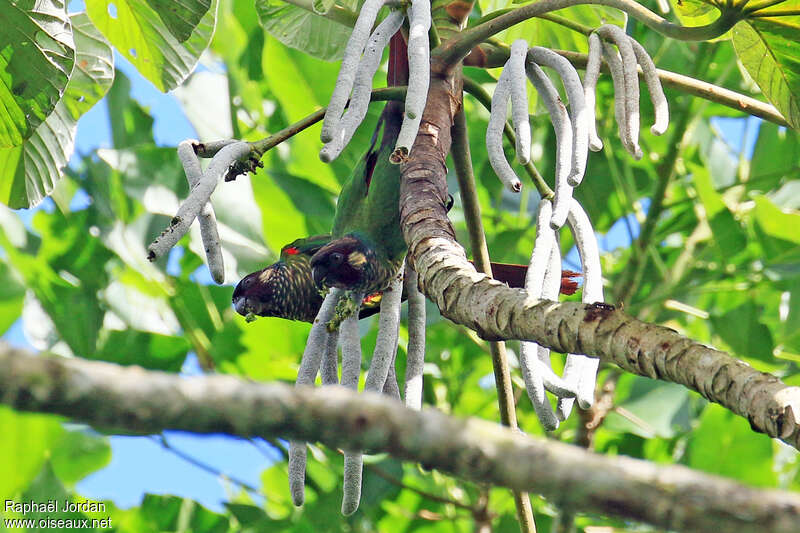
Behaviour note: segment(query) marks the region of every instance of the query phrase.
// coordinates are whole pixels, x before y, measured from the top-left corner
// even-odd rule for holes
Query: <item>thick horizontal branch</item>
[[[445,203],[447,196],[445,157],[450,147],[450,131],[460,87],[449,78],[437,77],[432,81],[428,104],[412,156],[404,167],[400,204],[401,224],[409,251],[409,260],[418,273],[419,287],[439,308],[443,316],[472,329],[488,340],[515,339],[532,341],[559,352],[594,356],[636,374],[681,384],[746,418],[755,430],[780,439],[800,450],[800,388],[788,386],[776,377],[756,370],[726,353],[697,343],[668,328],[640,321],[609,305],[530,300],[524,290],[511,288],[476,271],[466,258],[463,248],[455,241],[453,228],[446,216]]]
[[[386,452],[403,459],[421,462],[465,479],[540,493],[566,507],[638,520],[672,530],[796,533],[800,516],[800,495],[773,490],[759,490],[679,466],[659,466],[642,460],[597,455],[577,447],[548,440],[533,439],[484,420],[452,418],[430,408],[421,412],[408,409],[398,402],[373,393],[357,394],[340,387],[297,388],[282,384],[257,384],[229,376],[189,377],[85,360],[31,354],[2,345],[0,349],[0,401],[17,409],[60,414],[80,422],[153,434],[167,429],[206,433],[223,433],[245,437],[281,438],[323,442],[332,447]]]

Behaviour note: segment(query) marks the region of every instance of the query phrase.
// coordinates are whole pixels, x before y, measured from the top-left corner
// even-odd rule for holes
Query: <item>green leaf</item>
[[[146,0],[147,4],[156,12],[163,23],[170,31],[175,38],[181,43],[187,40],[200,22],[202,18],[208,11],[211,5],[211,0]]]
[[[758,135],[750,164],[749,178],[747,182],[748,190],[755,190],[764,192],[771,191],[787,178],[800,177],[800,140],[797,132],[790,129],[782,128],[775,124],[764,121],[759,126]]]
[[[63,483],[71,485],[107,465],[111,458],[111,449],[107,439],[86,431],[67,431],[55,447],[50,458],[54,472]]]
[[[98,239],[90,234],[86,229],[93,225],[86,210],[64,217],[58,210],[51,214],[40,212],[34,219],[34,228],[42,237],[42,242],[35,257],[12,247],[5,234],[0,234],[0,241],[9,255],[9,261],[25,280],[26,284],[53,322],[58,333],[58,339],[66,342],[74,353],[89,356],[95,352],[97,335],[102,324],[104,313],[97,296],[98,291],[105,286],[108,278],[104,268],[111,255]]]
[[[706,215],[713,234],[713,244],[719,256],[724,260],[728,261],[744,250],[747,241],[747,237],[740,223],[726,205],[722,197],[715,189],[708,167],[693,163],[688,165],[692,172],[695,188],[705,210]]]
[[[285,45],[297,49],[317,58],[327,61],[340,60],[352,29],[299,7],[284,3],[274,4],[269,0],[256,0],[256,7],[261,24],[265,30]]]
[[[150,144],[154,143],[152,131],[153,119],[146,110],[141,107],[130,95],[131,87],[130,80],[121,72],[117,72],[115,81],[109,92],[107,101],[108,103],[112,134],[113,144],[115,148],[119,149],[131,147],[140,144]]]
[[[774,362],[772,351],[774,344],[770,331],[759,319],[764,311],[751,301],[747,302],[729,311],[721,316],[712,316],[711,320],[714,330],[733,350],[737,355],[748,358],[754,358],[768,362]]]
[[[753,213],[755,219],[762,231],[771,237],[787,241],[796,245],[800,245],[800,232],[797,231],[800,226],[800,213],[781,210],[766,197],[761,195],[754,196],[755,206]]]
[[[13,468],[8,468],[0,480],[0,500],[12,499],[29,484],[40,471],[52,447],[60,440],[64,430],[56,417],[46,415],[17,413],[5,406],[0,406],[0,425],[3,429],[3,437],[0,441],[0,456],[13,459]]]
[[[326,14],[335,4],[335,0],[312,0],[312,7],[315,12],[322,15]]]
[[[678,385],[636,376],[632,380],[630,395],[609,414],[603,426],[606,430],[631,433],[649,439],[656,437],[669,438],[675,436],[678,429],[684,431],[689,428],[688,409],[689,393],[686,388]]]
[[[536,45],[584,52],[588,52],[588,42],[586,36],[553,22],[537,18],[532,18],[499,33],[495,37],[509,44],[520,37],[529,41],[530,46]],[[613,24],[623,26],[625,17],[620,11],[602,6],[587,6],[574,6],[558,11],[557,15],[568,19],[572,22],[594,28],[604,24]],[[480,0],[479,3],[482,13],[490,15],[493,11],[531,2],[513,2],[506,0]]]
[[[335,205],[332,195],[325,189],[303,178],[278,172],[266,171],[274,179],[281,189],[289,196],[296,208],[306,216],[306,223],[309,234],[323,234],[330,231],[335,213]]]
[[[67,510],[63,502],[76,500],[69,498],[66,490],[53,471],[52,465],[48,460],[39,474],[21,497],[19,501],[31,501],[41,503],[47,503],[53,499],[55,508],[53,512],[49,511],[36,510],[25,514],[25,518],[35,520],[38,524],[39,520],[62,520],[64,524],[72,524],[69,526],[61,526],[65,529],[79,531],[94,531],[86,527],[81,527],[82,521],[87,518],[82,512]],[[41,526],[34,531],[45,531],[48,529]]]
[[[8,264],[4,262],[0,262],[0,335],[6,332],[11,325],[19,318],[22,310],[25,288],[17,276],[14,275],[10,269]]]
[[[149,369],[178,372],[182,366],[190,347],[189,342],[183,337],[171,336],[133,330],[103,330],[101,334],[100,345],[94,358],[113,362],[124,365],[138,365]]]
[[[113,52],[109,43],[91,22],[84,11],[71,16],[76,48],[77,52],[75,66],[64,98],[64,102],[72,117],[76,120],[94,106],[109,91],[114,79],[114,71]]]
[[[104,95],[113,79],[113,55],[111,49],[83,13],[71,16],[77,49],[76,66],[62,99],[50,115],[22,145],[11,148],[0,148],[0,201],[13,208],[27,208],[40,203],[53,189],[60,178],[73,150],[75,133],[78,118],[87,111]]]
[[[777,486],[776,474],[773,468],[773,447],[769,437],[752,431],[747,420],[716,404],[711,403],[704,410],[699,425],[691,434],[688,447],[688,466],[707,472],[733,478],[755,486],[768,487]]]
[[[713,5],[708,2],[700,0],[676,0],[674,4],[677,13],[678,13],[684,17],[696,18],[707,14],[710,12],[717,12]]]
[[[297,374],[296,366],[302,353],[309,328],[308,324],[264,317],[247,324],[242,317],[237,316],[229,328],[217,334],[212,348],[215,360],[222,361],[219,368],[226,372],[243,374],[255,380],[278,380],[293,381]],[[270,343],[264,343],[264,339],[270,339]],[[231,360],[233,353],[236,357]]]
[[[733,29],[733,44],[738,55],[745,67],[769,100],[783,115],[793,128],[800,129],[800,51],[797,46],[798,39],[800,35],[800,15],[782,17],[749,19],[739,23]],[[778,7],[785,9],[791,4],[797,7],[800,3],[796,1],[782,4]]]
[[[72,32],[64,1],[58,0],[46,0],[34,3],[0,0],[0,11],[3,15],[3,22],[0,26],[0,149],[21,145],[54,110],[67,86],[75,59],[75,53]]]
[[[183,499],[175,496],[146,494],[142,502],[140,509],[141,518],[148,524],[148,531],[171,532],[195,531],[206,533],[221,533],[229,530],[228,518],[210,511],[204,507],[189,499]]]
[[[87,0],[86,5],[89,16],[96,26],[108,39],[137,69],[140,73],[160,90],[166,92],[178,86],[192,72],[202,53],[209,46],[216,22],[217,1],[213,0],[210,7],[187,39],[179,41],[164,23],[158,12],[151,8],[145,0]]]

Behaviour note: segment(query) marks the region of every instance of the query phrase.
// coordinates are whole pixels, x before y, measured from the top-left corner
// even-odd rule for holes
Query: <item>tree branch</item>
[[[548,13],[574,6],[586,4],[600,5],[618,9],[640,21],[648,27],[668,37],[683,40],[694,40],[699,41],[712,39],[724,35],[740,18],[740,11],[735,8],[726,8],[715,21],[707,25],[695,27],[687,27],[669,22],[633,0],[540,0],[512,10],[462,32],[458,36],[447,41],[433,52],[432,58],[446,66],[453,67],[467,55],[473,47],[500,32],[522,21]]]
[[[421,462],[462,478],[504,486],[521,491],[538,492],[569,507],[647,522],[668,529],[716,533],[720,531],[795,533],[800,513],[800,495],[773,490],[757,490],[725,479],[695,472],[683,466],[661,466],[632,458],[599,456],[571,445],[529,438],[484,420],[451,418],[435,410],[415,411],[376,393],[357,394],[340,387],[314,388],[275,384],[256,384],[229,376],[187,377],[83,359],[36,355],[0,344],[0,401],[17,409],[60,414],[84,423],[154,433],[167,429],[271,438],[277,437],[307,441],[319,440],[331,447],[387,452],[402,459]]]
[[[400,205],[401,224],[409,251],[408,259],[418,273],[420,289],[438,306],[443,316],[472,329],[488,340],[515,339],[532,341],[559,352],[591,355],[636,374],[681,384],[748,419],[754,429],[800,449],[800,388],[788,386],[775,376],[760,372],[727,354],[688,339],[672,329],[640,321],[609,305],[530,300],[524,290],[511,288],[477,272],[467,260],[463,249],[455,240],[454,231],[446,215],[445,203],[447,196],[445,157],[450,148],[450,129],[458,105],[461,86],[454,77],[438,75],[432,78],[428,103],[411,157],[403,169]]]

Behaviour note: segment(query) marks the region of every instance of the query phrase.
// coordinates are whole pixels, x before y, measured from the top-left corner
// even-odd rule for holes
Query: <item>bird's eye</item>
[[[332,265],[336,266],[341,265],[344,259],[344,257],[341,253],[337,252],[333,252],[330,256],[330,261]]]

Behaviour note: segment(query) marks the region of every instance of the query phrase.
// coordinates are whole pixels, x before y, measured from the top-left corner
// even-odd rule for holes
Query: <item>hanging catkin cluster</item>
[[[346,47],[335,86],[325,114],[320,137],[324,144],[319,156],[325,163],[336,159],[347,145],[366,115],[370,99],[373,78],[379,66],[382,54],[390,39],[403,24],[406,14],[399,10],[393,11],[372,31],[378,12],[387,0],[367,0],[362,7]],[[399,163],[407,158],[415,139],[426,102],[429,83],[430,69],[428,32],[431,24],[430,0],[413,0],[407,12],[409,23],[408,49],[409,77],[405,106],[405,114],[392,158],[393,162]]]
[[[331,288],[328,293],[312,326],[301,361],[296,384],[300,386],[313,386],[320,369],[323,386],[338,385],[357,390],[361,372],[362,353],[358,322],[361,303],[364,295]],[[378,333],[372,358],[363,390],[385,394],[400,399],[395,370],[395,358],[397,350],[403,277],[398,275],[383,293],[381,300]],[[407,267],[404,285],[408,296],[408,328],[409,332],[404,402],[408,408],[420,409],[422,400],[422,372],[424,364],[425,329],[425,309],[424,298],[417,288],[415,272]],[[349,515],[358,509],[361,493],[363,461],[361,452],[345,450],[343,487],[342,514]],[[307,451],[305,442],[291,441],[289,453],[289,483],[294,505],[303,505]],[[346,309],[347,315],[336,329],[333,325],[338,324],[336,314]],[[341,380],[338,376],[337,339],[341,352]]]
[[[584,279],[582,302],[598,303],[603,301],[602,276],[597,240],[589,218],[578,202],[572,197],[573,189],[583,181],[590,147],[594,152],[603,148],[595,126],[595,91],[602,55],[608,63],[615,89],[615,113],[623,145],[636,159],[642,156],[638,143],[639,127],[639,92],[637,63],[641,66],[655,109],[655,123],[650,130],[655,134],[663,134],[668,124],[667,104],[653,63],[643,47],[615,26],[604,24],[589,36],[590,54],[583,83],[571,62],[548,48],[529,47],[525,40],[515,41],[494,92],[486,138],[489,160],[498,177],[513,192],[521,190],[521,182],[505,157],[502,144],[502,135],[510,99],[513,126],[516,134],[516,154],[520,164],[527,164],[530,158],[530,131],[526,82],[526,75],[538,92],[549,113],[556,137],[555,190],[553,199],[541,199],[537,220],[537,233],[525,284],[529,299],[558,299],[561,276],[561,261],[558,232],[566,222],[571,231],[580,256]],[[576,354],[567,354],[563,376],[558,376],[550,366],[550,350],[532,342],[521,342],[520,364],[528,395],[543,426],[552,431],[569,416],[575,399],[584,410],[593,404],[598,359]],[[563,103],[554,84],[544,71],[542,66],[552,68],[560,77],[568,99],[569,111]],[[546,390],[557,397],[557,410],[553,412]],[[614,42],[619,53],[610,45],[600,39]]]
[[[186,140],[179,144],[177,151],[190,187],[189,195],[180,206],[177,213],[171,220],[169,225],[148,247],[148,260],[153,261],[167,253],[189,230],[194,220],[198,218],[209,270],[214,281],[219,284],[224,283],[224,266],[214,210],[209,200],[217,185],[229,171],[234,163],[248,158],[251,153],[251,145],[245,142],[237,141],[226,142],[214,156],[205,172],[202,172],[194,147],[195,141]]]

